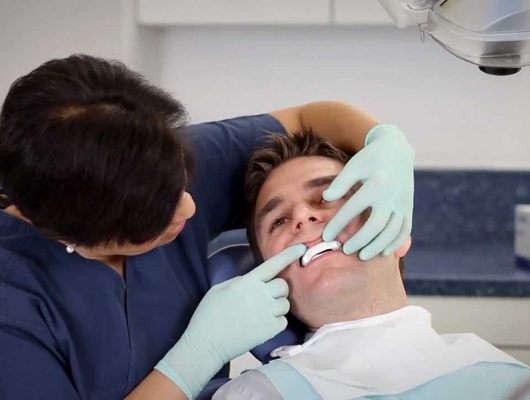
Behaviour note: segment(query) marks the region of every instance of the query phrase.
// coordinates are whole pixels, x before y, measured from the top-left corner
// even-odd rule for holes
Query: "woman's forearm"
[[[336,145],[336,146],[348,151],[359,151],[364,145],[365,136],[369,130],[379,123],[376,120],[361,110],[346,103],[335,101],[321,101],[309,103],[304,105],[279,110],[269,113],[279,120],[288,132],[297,132],[311,129],[316,134]]]

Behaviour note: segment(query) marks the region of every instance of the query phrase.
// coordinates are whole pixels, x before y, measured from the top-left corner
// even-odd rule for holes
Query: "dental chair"
[[[217,284],[237,276],[242,275],[249,271],[257,265],[247,240],[244,228],[239,230],[225,231],[209,244],[208,253],[208,275],[211,285]],[[297,320],[293,317],[288,315],[288,325],[286,329],[271,339],[251,350],[251,353],[261,362],[265,364],[271,360],[270,352],[277,347],[298,344],[302,343],[306,332],[305,327]],[[228,363],[210,382],[197,398],[197,400],[210,400],[217,389],[229,380],[228,376],[229,368]]]

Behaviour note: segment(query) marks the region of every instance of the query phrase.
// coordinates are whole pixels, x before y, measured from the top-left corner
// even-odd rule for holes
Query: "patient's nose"
[[[307,221],[298,221],[297,225],[296,226],[297,229],[301,229],[305,223],[317,222],[317,218],[313,216],[309,216],[311,217],[308,217]]]
[[[301,207],[296,211],[295,216],[295,225],[297,230],[301,230],[303,226],[311,225],[317,223],[322,222],[322,217],[317,210],[314,210],[308,207]]]

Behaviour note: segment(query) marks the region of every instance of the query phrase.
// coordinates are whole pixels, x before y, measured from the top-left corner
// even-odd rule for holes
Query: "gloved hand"
[[[371,206],[370,217],[359,231],[342,245],[344,253],[351,254],[362,248],[358,258],[367,260],[382,252],[387,256],[403,244],[411,233],[414,185],[413,169],[414,159],[414,151],[399,128],[391,125],[377,125],[369,131],[365,140],[365,147],[349,160],[342,171],[323,194],[324,201],[333,201],[343,197],[358,182],[362,182],[362,186],[341,208],[326,226],[322,236],[325,241],[333,240],[345,228],[348,223]]]
[[[272,279],[286,267],[301,257],[306,252],[306,245],[298,244],[288,248],[266,261],[245,275],[235,278],[214,286],[207,292],[194,313],[183,335],[176,344],[155,367],[169,378],[186,393],[189,399],[194,398],[225,363],[271,338],[286,328],[287,321],[284,315],[288,312],[290,307],[287,297],[289,289],[287,283],[281,278]]]

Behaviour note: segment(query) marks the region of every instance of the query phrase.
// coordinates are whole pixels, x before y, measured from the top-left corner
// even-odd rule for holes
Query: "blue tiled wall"
[[[513,248],[514,234],[514,205],[530,203],[530,171],[502,171],[416,170],[415,175],[415,205],[411,251],[407,255],[405,263],[405,286],[409,294],[422,295],[530,297],[530,271],[519,268],[516,264]]]
[[[421,246],[461,244],[468,242],[500,241],[504,242],[513,241],[514,219],[514,205],[521,203],[530,204],[530,171],[473,171],[451,170],[416,170],[415,175],[415,205],[412,237],[415,245]]]

